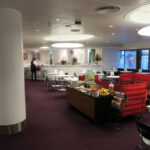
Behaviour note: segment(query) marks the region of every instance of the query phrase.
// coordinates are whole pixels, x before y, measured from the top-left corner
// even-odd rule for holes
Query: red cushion
[[[146,98],[146,93],[142,95],[140,95],[128,96],[127,99],[129,101],[138,100],[142,100],[140,99],[145,100]]]
[[[135,105],[124,107],[124,111],[131,111],[140,109],[141,110],[142,109],[142,105],[140,104],[136,105]]]
[[[145,94],[146,96],[146,89],[142,90],[129,91],[125,92],[127,97],[132,96],[140,95],[144,95]]]
[[[120,115],[123,117],[136,114],[143,112],[145,112],[141,110],[143,109],[137,109],[139,110],[134,110],[126,112],[124,112]]]
[[[84,81],[85,79],[85,75],[80,75],[82,76],[78,76],[78,78],[80,81]]]
[[[98,75],[95,75],[95,81],[98,81]]]
[[[126,107],[135,105],[139,105],[140,104],[141,106],[142,102],[140,99],[139,101],[127,102],[124,103],[125,108]]]

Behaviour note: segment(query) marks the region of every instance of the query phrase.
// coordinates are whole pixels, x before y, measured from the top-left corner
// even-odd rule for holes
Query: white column
[[[22,18],[21,13],[16,10],[8,8],[1,8],[0,11],[0,132],[2,132],[1,127],[6,131],[3,132],[7,132],[5,127],[7,127],[19,124],[25,121],[26,119],[25,97],[24,84],[24,80],[23,59],[23,53],[22,32]],[[9,131],[8,135],[9,134],[22,131],[21,127],[15,131]]]

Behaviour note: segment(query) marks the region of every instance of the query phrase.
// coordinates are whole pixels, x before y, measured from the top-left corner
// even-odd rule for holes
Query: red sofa
[[[148,85],[148,76],[145,77],[145,76],[142,77],[143,74],[139,75],[138,73],[127,73],[129,74],[120,74],[119,84],[114,84],[114,88],[115,90],[126,94],[126,99],[128,99],[124,102],[123,103],[123,110],[121,114],[118,114],[122,117],[128,116],[131,115],[138,114],[144,112],[145,112],[146,104],[146,94]],[[101,80],[98,80],[98,76],[95,76],[95,80],[97,84],[98,84],[102,87],[107,88],[109,87],[109,82]],[[79,77],[79,81],[80,79],[84,80],[85,78],[85,76],[81,76],[83,77]],[[150,76],[149,74],[149,78],[150,78]],[[136,78],[135,75],[135,74],[136,74]]]
[[[119,84],[123,84],[128,80],[128,84],[134,83],[138,83],[145,82],[147,83],[147,99],[150,100],[150,74],[146,74],[136,73],[128,73],[126,74],[120,74]],[[125,82],[124,81],[125,79]]]
[[[142,77],[143,74],[136,74],[137,78],[135,77],[135,73],[130,73],[126,74],[120,74],[119,84],[114,84],[114,88],[115,90],[126,94],[126,97],[127,101],[123,102],[123,110],[121,114],[118,114],[122,117],[123,117],[140,113],[145,112],[146,104],[146,96],[148,84],[148,80],[148,76],[145,77],[145,76]],[[104,88],[108,88],[109,84],[109,82],[100,80],[97,81],[97,85],[98,84],[104,87]],[[149,78],[150,78],[150,76],[149,74]]]
[[[140,113],[145,112],[146,104],[146,91],[147,85],[145,81],[144,83],[140,83],[124,85],[117,85],[116,87],[116,91],[118,91],[126,94],[126,99],[128,100],[124,102],[123,105],[123,110],[121,114],[120,115],[121,117],[125,117],[126,116]]]

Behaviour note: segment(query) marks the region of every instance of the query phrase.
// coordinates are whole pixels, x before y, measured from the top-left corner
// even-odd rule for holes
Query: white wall
[[[114,48],[116,47],[112,48],[103,48],[102,51],[102,55],[103,53],[102,58],[102,66],[103,70],[110,70],[114,68],[115,66],[115,68],[119,68],[120,64],[120,48]]]
[[[55,49],[57,50],[53,50],[53,62],[54,66],[56,64],[60,64],[61,62],[61,60],[66,60],[68,64],[72,64],[72,58],[75,57],[78,59],[78,63],[82,64],[80,65],[88,64],[88,56],[87,49]],[[40,61],[36,61],[40,64],[49,64],[50,61],[50,57],[49,50],[43,50],[45,51],[41,51],[37,52],[40,53]],[[24,65],[25,67],[29,67],[32,60],[32,52],[25,52],[28,53],[28,59],[26,60],[24,60]]]
[[[62,59],[63,59],[72,64],[72,59],[73,57],[77,57],[78,58],[78,62],[82,65],[88,64],[88,50],[86,49],[55,49],[57,50],[53,50],[53,65],[59,64]],[[102,56],[102,61],[99,63],[103,65],[103,70],[106,70],[114,68],[114,67],[117,68],[120,66],[120,53],[121,48],[95,48],[96,50],[96,54],[100,54],[101,58]],[[41,60],[39,61],[38,62],[42,64],[49,64],[49,52],[48,50],[46,51],[39,51]],[[30,65],[32,58],[32,54],[33,53],[29,52],[29,56],[28,60],[24,61],[24,65],[25,64],[29,66],[31,66]],[[98,70],[96,71],[101,71],[102,68],[100,67],[96,69]]]
[[[40,63],[43,64],[49,64],[50,62],[50,56],[49,51],[40,51]]]
[[[123,45],[123,49],[132,49],[145,48],[150,48],[150,42],[148,41],[144,41],[142,42],[128,43]]]
[[[70,64],[72,64],[72,58],[75,57],[78,59],[78,63],[83,64],[87,64],[87,49],[55,49],[57,50],[53,50],[53,64],[57,64],[61,62],[61,60],[65,60],[66,61]]]

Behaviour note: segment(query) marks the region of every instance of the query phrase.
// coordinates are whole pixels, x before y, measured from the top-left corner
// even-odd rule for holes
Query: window
[[[148,68],[149,60],[149,50],[141,50],[141,69],[144,70],[148,70],[149,66]]]
[[[131,51],[127,50],[129,51],[125,50],[126,51],[122,50],[120,52],[120,68],[124,69],[122,68],[131,69],[136,69],[136,63],[137,51],[135,50],[136,51],[130,50]]]
[[[123,51],[120,51],[120,68],[124,68],[124,55],[125,51],[121,50]]]
[[[95,49],[88,49],[88,63],[90,64],[94,64],[95,53]]]
[[[53,50],[49,50],[50,58],[50,64],[52,64],[52,58]]]
[[[137,52],[135,51],[125,51],[125,68],[130,69],[136,69],[136,58]]]

